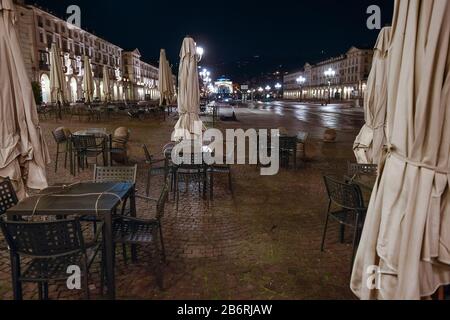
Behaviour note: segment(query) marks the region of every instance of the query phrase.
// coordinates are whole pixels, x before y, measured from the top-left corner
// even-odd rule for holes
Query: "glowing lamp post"
[[[325,77],[328,79],[328,92],[329,98],[328,100],[330,104],[331,102],[331,80],[335,77],[336,73],[332,68],[330,68],[324,72]]]
[[[300,101],[304,100],[303,99],[303,86],[306,81],[306,80],[307,79],[302,76],[301,76],[296,79],[297,84],[299,84],[300,88]]]

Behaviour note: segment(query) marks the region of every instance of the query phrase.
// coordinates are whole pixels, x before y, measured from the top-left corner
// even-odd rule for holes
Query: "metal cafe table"
[[[109,161],[108,156],[108,149],[110,149],[111,139],[111,135],[107,133],[107,130],[103,128],[90,128],[88,129],[82,130],[72,133],[72,136],[94,136],[97,141],[101,141],[102,149],[103,147],[103,158],[104,166],[107,166]],[[72,143],[69,144],[70,162],[70,166],[72,175],[75,175],[75,170],[73,166],[73,147]]]
[[[108,299],[115,299],[114,251],[113,238],[113,216],[120,212],[121,207],[129,198],[130,204],[130,216],[136,217],[135,186],[130,183],[90,183],[81,183],[65,186],[59,186],[50,187],[44,190],[39,194],[25,199],[12,208],[7,211],[7,218],[13,220],[21,217],[44,216],[52,216],[56,218],[93,215],[98,215],[98,217],[104,221],[103,238],[104,243],[105,269],[107,292]],[[17,281],[18,269],[18,257],[12,257],[12,265],[14,296],[15,300],[22,300],[22,295],[21,284]],[[135,258],[135,249],[133,246],[132,250],[133,258]]]

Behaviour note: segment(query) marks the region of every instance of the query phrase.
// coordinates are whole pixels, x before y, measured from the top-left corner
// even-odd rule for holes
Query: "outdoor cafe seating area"
[[[86,170],[93,169],[92,180],[51,186],[19,202],[10,181],[4,181],[0,187],[3,195],[1,208],[5,218],[1,223],[3,232],[11,252],[11,267],[14,296],[17,300],[22,298],[21,288],[24,283],[34,283],[41,299],[50,299],[49,283],[61,281],[67,278],[66,270],[69,265],[82,265],[84,298],[90,298],[90,269],[95,266],[101,269],[100,282],[95,284],[105,298],[115,299],[115,263],[117,254],[121,254],[123,261],[138,261],[140,250],[151,250],[154,263],[151,267],[160,290],[164,290],[164,273],[166,257],[164,242],[164,214],[167,209],[167,203],[171,203],[170,209],[183,214],[184,208],[179,206],[180,197],[193,197],[189,200],[204,202],[209,206],[214,200],[214,182],[217,177],[228,182],[220,185],[230,197],[234,197],[232,165],[208,165],[201,160],[204,154],[191,154],[192,162],[175,165],[171,158],[175,142],[168,143],[160,150],[151,150],[144,143],[141,148],[142,162],[133,164],[128,160],[127,145],[133,138],[132,131],[122,126],[110,132],[103,128],[89,128],[72,132],[68,128],[60,127],[52,131],[56,153],[54,157],[55,173],[67,169],[74,177]],[[325,177],[330,204],[323,236],[322,251],[326,244],[328,226],[334,221],[340,225],[340,241],[344,242],[346,229],[353,231],[353,253],[357,246],[365,216],[364,199],[363,194],[368,192],[376,177],[376,166],[349,164],[348,172],[340,181]],[[301,170],[297,164],[306,154],[307,133],[301,132],[291,137],[284,131],[280,138],[280,157],[282,170]],[[137,167],[145,167],[144,187],[141,191],[136,189]],[[135,202],[142,202],[144,208],[152,208],[151,219],[142,219]],[[207,143],[202,148],[203,152],[210,152]],[[155,194],[159,195],[154,199],[150,197]],[[335,207],[342,210],[333,211]]]

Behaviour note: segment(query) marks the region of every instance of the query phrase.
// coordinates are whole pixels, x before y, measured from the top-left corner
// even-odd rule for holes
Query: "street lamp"
[[[331,103],[331,79],[335,77],[336,73],[332,68],[330,68],[324,72],[325,77],[328,79],[328,87],[329,103]]]
[[[306,81],[306,80],[307,79],[302,76],[301,76],[297,78],[296,81],[300,86],[301,93],[300,97],[300,101],[304,100],[303,99],[303,86]]]
[[[268,85],[269,86],[266,86],[265,90],[268,91],[272,90],[270,89],[272,88]]]
[[[280,98],[280,91],[282,87],[283,86],[279,83],[278,82],[275,86],[275,88],[277,91],[277,98]]]
[[[197,46],[196,49],[197,58],[197,62],[200,62],[201,61],[204,54],[204,49],[201,47]]]

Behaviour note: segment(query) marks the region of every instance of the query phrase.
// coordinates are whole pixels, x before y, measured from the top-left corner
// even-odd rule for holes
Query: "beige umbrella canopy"
[[[94,81],[92,73],[91,65],[88,56],[84,56],[84,72],[83,81],[84,93],[85,103],[89,104],[91,103],[93,99],[94,89]]]
[[[107,66],[105,64],[103,67],[103,91],[105,99],[105,101],[109,102],[112,100],[111,97],[111,83],[109,74],[109,70]]]
[[[0,0],[0,78],[2,83],[0,89],[0,179],[8,177],[12,180],[20,200],[27,196],[25,186],[34,189],[42,189],[47,187],[47,183],[45,166],[49,163],[49,156],[47,146],[43,138],[39,124],[37,111],[31,84],[26,71],[15,27],[15,11],[11,0]]]
[[[186,37],[183,42],[180,54],[179,81],[178,106],[178,110],[180,117],[175,127],[174,138],[175,140],[195,138],[194,134],[198,133],[198,127],[203,128],[199,117],[200,109],[200,101],[199,80],[197,62],[196,44],[191,37]]]
[[[50,58],[50,78],[51,96],[52,102],[67,103],[66,88],[66,83],[62,65],[60,49],[56,43],[53,43],[51,47]]]
[[[165,50],[161,48],[160,54],[159,75],[159,79],[158,83],[160,94],[160,105],[168,105],[173,100],[174,92],[174,87],[173,83],[172,74],[169,63],[167,59]]]
[[[388,54],[390,45],[391,31],[391,27],[385,27],[380,33],[376,44],[373,62],[371,72],[369,76],[365,98],[365,114],[366,122],[360,133],[356,139],[354,145],[354,151],[358,163],[371,164],[378,164],[382,155],[383,148],[386,142],[385,133],[385,126],[387,99]]]
[[[395,7],[392,40],[389,62],[387,116],[387,149],[380,178],[372,196],[350,286],[357,296],[363,299],[419,299],[433,294],[439,286],[450,283],[450,143],[450,0],[396,0]],[[372,274],[367,270],[376,265],[381,274],[377,277],[379,290],[371,290]]]

